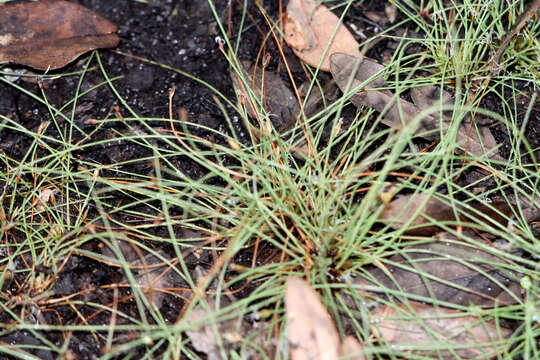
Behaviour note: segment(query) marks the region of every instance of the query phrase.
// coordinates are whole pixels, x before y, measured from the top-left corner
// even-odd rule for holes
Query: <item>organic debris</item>
[[[298,102],[291,91],[283,82],[279,75],[252,65],[249,61],[240,61],[240,69],[248,84],[243,84],[238,74],[232,68],[230,73],[237,95],[244,99],[250,99],[255,98],[259,100],[260,104],[254,104],[247,101],[245,105],[248,115],[256,119],[261,118],[257,110],[262,108],[266,110],[273,125],[277,131],[281,132],[285,131],[294,125],[295,117],[293,112]],[[255,96],[249,96],[247,88],[252,90]]]
[[[247,114],[252,118],[260,121],[263,114],[259,114],[257,109],[264,108],[276,132],[283,133],[295,126],[303,111],[306,118],[313,118],[330,103],[337,99],[340,91],[334,81],[330,80],[323,89],[313,88],[307,95],[307,90],[310,86],[310,82],[304,82],[299,88],[299,94],[303,105],[302,107],[289,88],[278,74],[254,66],[248,61],[240,61],[240,69],[247,83],[243,84],[241,79],[234,69],[230,69],[230,74],[236,94],[240,99],[239,103],[244,103]],[[299,141],[294,150],[295,157],[304,158],[309,155],[310,151],[306,139],[294,139]],[[259,103],[255,104],[248,100],[254,97],[248,97],[246,85],[252,90]],[[328,138],[333,124],[329,124],[323,130],[323,138]],[[298,136],[304,136],[303,132]]]
[[[133,275],[137,286],[141,289],[147,300],[150,307],[160,308],[167,292],[181,284],[182,286],[186,285],[182,278],[173,270],[172,266],[176,261],[171,259],[169,255],[160,250],[156,253],[152,253],[142,248],[133,242],[125,240],[116,240],[116,244],[112,249],[108,247],[102,247],[102,253],[110,259],[111,263],[116,263],[118,267],[123,267],[123,262],[128,266]],[[126,273],[123,280],[127,281],[129,278]]]
[[[409,223],[404,233],[414,235],[430,236],[445,230],[435,222],[453,228],[460,226],[475,228],[479,228],[484,224],[507,226],[513,213],[513,209],[507,202],[502,200],[486,203],[478,201],[469,202],[465,205],[457,200],[452,206],[449,201],[443,201],[432,195],[421,193],[401,196],[387,203],[379,215],[378,220],[387,224],[394,229],[403,229],[405,225]],[[410,223],[411,215],[418,214]]]
[[[98,48],[112,48],[118,44],[120,38],[115,34],[117,27],[113,23],[79,4],[61,0],[44,0],[36,2],[29,2],[0,4],[0,63],[14,63],[26,65],[42,70],[62,68],[82,54]]]
[[[394,347],[413,354],[441,359],[456,359],[456,357],[467,359],[477,358],[488,359],[495,356],[503,351],[507,339],[511,334],[510,330],[497,326],[494,321],[489,321],[451,309],[430,306],[415,302],[393,306],[381,306],[372,310],[371,329],[378,338]]]
[[[356,57],[342,53],[336,53],[331,56],[330,63],[331,71],[335,81],[345,94],[350,93],[352,89],[357,91],[349,98],[352,103],[359,107],[367,106],[373,108],[380,113],[384,124],[396,129],[401,129],[417,119],[419,120],[415,133],[422,137],[432,140],[439,139],[441,131],[446,132],[449,125],[449,119],[442,119],[437,113],[425,115],[421,113],[437,104],[430,101],[434,97],[426,98],[423,106],[431,105],[427,108],[423,108],[400,98],[389,90],[389,85],[383,80],[384,66],[368,59]],[[456,139],[461,148],[474,155],[481,156],[486,153],[493,159],[501,159],[495,150],[497,142],[487,128],[480,128],[477,133],[473,124],[465,120],[461,120]],[[438,91],[434,86],[421,91],[432,94]],[[444,95],[440,97],[448,100],[448,95]]]
[[[351,359],[364,360],[363,355],[359,354],[363,347],[352,337],[347,337],[344,343],[340,343],[339,336],[330,315],[324,307],[315,291],[311,288],[307,282],[297,277],[288,277],[286,284],[285,303],[288,325],[289,342],[291,359],[296,360],[337,360],[340,355],[352,355]]]
[[[359,46],[351,33],[347,30],[338,17],[318,1],[308,0],[290,0],[287,9],[284,28],[285,39],[289,45],[300,59],[310,65],[316,67],[320,65],[320,69],[324,71],[330,71],[330,63],[329,59],[330,55],[337,52],[349,54],[353,56],[360,56]]]
[[[265,349],[267,357],[276,350],[266,340],[262,335],[269,324],[263,321],[259,321],[254,323],[249,323],[245,320],[239,323],[236,319],[231,319],[227,320],[219,320],[212,323],[204,322],[206,324],[193,329],[185,331],[195,350],[206,354],[208,360],[220,360],[228,357],[222,356],[222,350],[226,350],[238,345],[242,345],[242,342],[254,344],[260,349]],[[215,301],[209,300],[207,307],[199,306],[187,314],[181,321],[187,325],[199,323],[203,323],[204,319],[210,319],[215,317],[215,313],[219,310]],[[254,355],[254,359],[260,358]]]
[[[289,330],[289,339],[291,358],[295,360],[312,359],[326,359],[330,360],[338,358],[340,341],[336,328],[330,316],[324,307],[315,291],[303,280],[297,277],[288,277],[286,285],[285,303]]]
[[[517,304],[521,299],[521,290],[519,282],[520,275],[504,269],[508,267],[507,261],[486,251],[479,249],[477,244],[473,245],[466,244],[450,234],[444,233],[439,235],[440,240],[435,240],[425,244],[408,246],[386,260],[381,260],[382,265],[364,274],[362,278],[355,279],[355,283],[365,285],[367,290],[378,292],[383,292],[395,290],[400,291],[404,296],[423,297],[423,301],[429,302],[437,300],[460,305],[468,306],[472,304],[483,307],[490,307]],[[482,243],[481,238],[476,238],[477,243]]]

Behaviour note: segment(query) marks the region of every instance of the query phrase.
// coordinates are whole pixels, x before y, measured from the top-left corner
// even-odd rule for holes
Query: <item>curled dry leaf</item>
[[[27,65],[39,69],[56,69],[64,66],[82,54],[93,49],[115,47],[120,40],[116,34],[117,27],[113,23],[84,7],[76,3],[60,0],[44,0],[37,2],[29,2],[0,4],[0,63],[15,63]]]
[[[418,193],[417,194],[405,195],[397,198],[386,204],[383,210],[379,215],[378,220],[387,224],[394,229],[401,229],[411,218],[412,214],[414,214],[420,209],[419,215],[413,220],[404,232],[411,235],[419,235],[430,236],[444,230],[433,223],[435,222],[443,223],[447,226],[455,228],[458,224],[467,227],[468,224],[500,224],[506,227],[509,220],[513,213],[513,208],[505,201],[493,201],[490,203],[485,203],[477,201],[473,201],[466,204],[456,202],[453,206],[428,194]]]
[[[303,280],[297,277],[288,277],[286,284],[285,304],[288,323],[289,343],[290,347],[291,359],[296,360],[338,360],[340,343],[338,334],[333,321],[321,302],[316,292]]]
[[[329,56],[335,52],[347,53],[354,56],[360,56],[359,48],[358,44],[350,32],[340,23],[340,19],[318,1],[310,0],[290,0],[287,9],[284,28],[285,38],[286,41],[300,59],[310,65],[315,67],[320,65],[320,69],[326,71],[330,71],[330,65]]]
[[[372,312],[371,328],[375,335],[387,342],[394,347],[399,347],[405,351],[419,355],[445,359],[454,359],[458,357],[464,359],[480,358],[485,359],[491,358],[502,352],[507,338],[511,336],[511,330],[499,327],[493,321],[489,321],[454,310],[441,307],[434,307],[415,302],[409,302],[407,306],[402,304],[396,307],[382,306],[375,308]]]
[[[359,92],[355,93],[350,99],[352,103],[359,107],[364,106],[370,107],[381,113],[383,123],[393,128],[399,129],[405,126],[416,118],[427,108],[435,108],[441,97],[446,101],[450,101],[448,95],[440,96],[436,99],[435,94],[440,94],[440,90],[435,87],[427,87],[423,89],[413,90],[413,98],[422,99],[422,103],[414,104],[399,98],[388,89],[388,84],[383,80],[384,66],[368,59],[357,57],[343,53],[333,53],[330,58],[330,68],[335,81],[345,94],[354,89],[362,88]],[[480,156],[488,151],[491,158],[501,160],[501,158],[494,150],[497,144],[489,129],[482,127],[478,129],[479,135],[471,122],[462,121],[457,132],[457,143],[473,155]],[[449,119],[440,117],[436,112],[421,117],[417,130],[418,135],[431,140],[438,140],[440,133],[441,126],[444,133],[449,125]]]
[[[492,307],[496,305],[510,305],[519,302],[521,298],[519,279],[519,274],[504,269],[507,265],[505,261],[496,256],[481,250],[476,246],[457,243],[457,239],[448,233],[441,235],[446,241],[437,241],[425,244],[409,246],[387,260],[382,261],[385,268],[376,268],[361,277],[354,280],[357,285],[367,285],[367,289],[384,292],[388,289],[400,291],[407,295],[420,296],[465,306],[472,304],[483,307]]]
[[[33,205],[37,205],[35,208],[37,212],[40,212],[45,210],[49,202],[50,201],[54,206],[56,201],[55,198],[55,194],[57,191],[53,189],[47,187],[43,187],[39,189],[39,193],[37,197],[33,200]]]

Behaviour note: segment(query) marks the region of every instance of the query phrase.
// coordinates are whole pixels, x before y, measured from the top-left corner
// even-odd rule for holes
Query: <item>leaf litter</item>
[[[285,300],[285,305],[288,327],[288,337],[291,359],[296,360],[337,360],[341,355],[346,356],[350,359],[360,360],[366,358],[360,354],[362,347],[355,338],[349,336],[341,343],[338,332],[330,315],[327,311],[316,293],[305,280],[298,277],[289,276],[286,281]]]
[[[366,290],[381,293],[391,294],[393,290],[399,291],[402,296],[416,298],[421,297],[426,302],[439,301],[466,306],[473,305],[490,308],[496,306],[504,306],[516,304],[521,300],[521,290],[519,282],[521,275],[505,269],[510,266],[509,261],[484,250],[478,249],[478,243],[485,243],[481,238],[475,238],[473,234],[467,234],[477,242],[476,244],[468,244],[447,232],[438,235],[436,239],[425,244],[407,246],[396,254],[387,259],[381,259],[381,264],[354,280],[355,284],[364,286]],[[519,251],[513,255],[521,255]]]
[[[476,228],[486,224],[497,225],[507,227],[516,211],[517,205],[502,199],[491,200],[487,202],[479,201],[470,201],[465,204],[457,200],[452,204],[448,201],[444,201],[426,193],[416,193],[398,197],[387,203],[379,215],[378,220],[387,224],[394,229],[404,229],[404,234],[430,236],[445,230],[439,225],[445,225],[452,228],[460,226],[466,228]],[[526,223],[536,220],[540,214],[538,211],[533,211],[524,211]],[[419,213],[411,222],[411,215]]]
[[[294,123],[295,117],[294,110],[298,103],[291,90],[287,87],[278,74],[274,73],[253,65],[248,61],[240,61],[240,69],[248,84],[243,84],[237,73],[232,68],[230,72],[234,87],[238,96],[246,101],[251,98],[247,92],[246,85],[253,90],[255,98],[261,100],[260,104],[245,103],[247,113],[257,120],[260,116],[256,110],[263,107],[270,115],[270,119],[273,125],[278,131],[283,132],[289,129]]]
[[[385,67],[371,60],[340,53],[334,53],[331,57],[331,70],[336,82],[345,94],[349,93],[354,89],[359,89],[350,99],[352,103],[359,107],[367,106],[375,109],[382,115],[382,123],[388,126],[399,130],[416,119],[420,119],[416,131],[417,135],[430,140],[438,140],[441,131],[446,132],[449,126],[450,119],[446,117],[441,118],[438,114],[423,114],[424,110],[436,108],[439,98],[423,95],[430,94],[436,94],[441,92],[434,85],[413,91],[413,99],[425,99],[419,104],[414,104],[399,98],[389,90],[389,86],[382,78]],[[473,124],[468,121],[462,121],[458,128],[456,140],[462,149],[476,156],[481,156],[486,153],[493,159],[502,160],[496,151],[497,143],[488,128],[479,128],[477,132]],[[451,98],[447,93],[440,96],[448,102]]]
[[[188,285],[183,278],[172,269],[177,260],[171,258],[166,252],[159,250],[155,252],[151,252],[139,246],[135,242],[117,239],[112,247],[103,246],[100,250],[110,264],[123,269],[123,279],[126,283],[130,277],[126,274],[127,269],[123,266],[128,266],[133,276],[136,286],[140,288],[146,299],[150,307],[156,308],[160,308],[164,300],[167,293],[179,293],[174,289],[184,288]]]
[[[432,219],[442,222],[474,221],[463,208],[464,218],[456,217],[455,209],[423,193],[391,201],[378,218],[394,228],[401,228],[408,220],[395,213],[406,201],[423,210],[404,232],[411,234],[420,227],[422,236],[438,235],[441,240],[426,244],[409,246],[404,251],[389,258],[386,265],[369,272],[369,279],[358,283],[369,286],[383,284],[383,288],[456,304],[489,307],[513,304],[521,299],[518,275],[501,271],[505,261],[489,253],[460,242],[449,234],[440,234],[441,229],[433,224]],[[295,53],[306,63],[331,72],[335,81],[345,94],[354,89],[362,89],[350,98],[354,105],[374,108],[381,113],[383,124],[399,129],[429,108],[440,109],[441,104],[452,107],[451,96],[436,86],[425,86],[411,90],[412,103],[399,98],[390,91],[382,76],[386,67],[361,57],[356,41],[334,14],[318,2],[290,0],[285,25],[285,38]],[[372,330],[381,340],[400,347],[439,347],[439,350],[410,350],[413,354],[454,358],[454,353],[464,358],[495,355],[500,353],[504,338],[510,337],[510,330],[497,327],[491,322],[438,306],[408,302],[397,307],[381,306],[372,311]],[[292,359],[336,359],[340,356],[363,360],[362,345],[350,335],[341,342],[334,323],[315,292],[305,281],[290,276],[287,281],[285,299],[289,330],[289,342]],[[114,47],[118,42],[115,26],[94,14],[81,9],[81,16],[99,21],[98,33],[65,33],[44,52],[36,51],[30,56],[19,49],[37,49],[31,34],[19,29],[10,29],[11,33],[0,33],[0,62],[15,62],[41,69],[52,69],[64,66],[84,52],[100,47]],[[242,71],[255,93],[272,117],[273,124],[280,133],[293,127],[299,112],[297,101],[278,75],[242,62]],[[221,344],[233,344],[246,337],[254,328],[253,324],[223,321],[216,326],[206,325],[186,332],[196,350],[207,354],[209,359],[221,359]],[[145,268],[136,275],[138,285],[145,288],[148,301],[158,307],[164,299],[157,294],[171,282],[165,279],[163,266],[147,267],[157,263],[155,255],[134,256],[132,249],[123,254],[131,266]],[[473,123],[462,122],[458,131],[458,144],[476,156],[488,152],[491,159],[501,159],[494,150],[497,144],[487,128],[472,129]],[[447,129],[452,114],[438,111],[422,117],[419,128],[425,138],[436,140],[441,132]],[[194,309],[182,321],[197,322],[217,311],[216,303],[210,300],[207,309]],[[490,214],[494,222],[504,225],[513,209],[502,201],[498,210],[503,214]],[[315,91],[307,101],[308,109],[318,109],[324,93]],[[44,0],[38,3],[24,3],[37,14],[40,5],[64,4],[68,2]],[[11,6],[12,15],[21,11],[22,4],[1,5],[0,19]],[[237,90],[243,87],[236,75],[231,74]],[[250,117],[258,117],[254,107],[246,107]],[[476,204],[475,211],[484,213],[487,208],[482,204]],[[18,31],[23,34],[16,42],[11,35]],[[411,318],[403,315],[408,312],[415,313]],[[327,45],[336,30],[333,42]],[[328,46],[327,55],[322,56]]]
[[[412,354],[442,359],[454,359],[458,358],[467,359],[479,358],[486,359],[496,356],[502,352],[506,344],[506,339],[511,336],[511,331],[497,326],[494,321],[466,314],[459,311],[442,307],[435,307],[412,301],[404,304],[382,306],[375,309],[372,313],[370,324],[373,332],[377,337],[395,348],[399,348]]]
[[[358,44],[351,33],[347,30],[338,17],[334,14],[319,1],[305,0],[290,0],[288,4],[284,27],[285,39],[298,57],[308,64],[315,67],[320,66],[320,70],[329,71],[330,67],[329,55],[338,52],[346,53],[356,56],[360,56]]]
[[[63,67],[84,53],[94,49],[115,47],[119,41],[119,37],[115,34],[118,28],[113,23],[94,12],[76,3],[60,0],[44,0],[36,2],[23,2],[0,4],[0,63],[14,63],[26,65],[41,70],[50,70]]]
[[[200,326],[194,326],[192,329],[185,331],[196,351],[203,353],[207,355],[208,360],[216,360],[227,359],[222,354],[222,349],[226,352],[236,346],[240,346],[243,342],[249,342],[256,345],[270,353],[275,352],[275,348],[263,335],[265,330],[268,331],[269,323],[264,321],[250,322],[246,320],[239,322],[234,318],[230,318],[210,323],[204,319],[215,318],[215,313],[220,310],[215,300],[207,300],[207,305],[204,307],[200,305],[188,313],[181,321],[188,326],[195,324],[200,323]],[[263,359],[259,354],[253,353],[251,359]],[[229,301],[225,302],[221,302],[221,309],[230,305]],[[232,310],[232,315],[240,311]]]
[[[386,260],[383,265],[367,272],[364,278],[356,279],[354,284],[376,292],[396,291],[403,296],[415,299],[421,298],[429,304],[407,302],[415,317],[405,321],[393,319],[399,311],[387,306],[380,306],[373,310],[373,315],[380,318],[372,331],[391,345],[437,348],[441,342],[440,350],[410,350],[414,354],[452,358],[457,354],[463,358],[472,358],[485,355],[494,356],[500,352],[502,341],[511,334],[511,330],[497,327],[494,323],[441,306],[433,306],[428,303],[435,301],[467,306],[471,305],[486,308],[511,305],[523,301],[519,279],[521,275],[504,269],[510,266],[507,259],[478,248],[478,243],[485,243],[486,233],[479,235],[466,231],[480,229],[487,223],[493,226],[509,227],[517,211],[518,203],[528,224],[539,217],[539,209],[528,201],[501,199],[487,203],[475,201],[450,205],[428,194],[420,193],[401,197],[386,204],[378,219],[395,229],[401,229],[408,223],[404,234],[437,238],[425,244],[409,246]],[[387,67],[360,55],[358,43],[334,14],[319,2],[291,0],[288,5],[284,28],[285,39],[296,55],[304,62],[325,71],[331,71],[335,83],[345,95],[353,91],[350,101],[359,108],[372,108],[381,114],[381,123],[398,130],[408,125],[414,120],[418,121],[416,135],[432,141],[440,141],[440,136],[448,131],[454,120],[458,122],[456,143],[460,146],[459,151],[496,160],[503,160],[497,151],[497,142],[487,127],[472,122],[470,116],[453,114],[454,99],[449,93],[435,85],[421,86],[410,89],[411,102],[400,98],[383,78]],[[363,349],[356,339],[346,338],[341,345],[334,324],[315,293],[308,284],[297,278],[288,278],[286,289],[286,309],[289,326],[289,341],[292,359],[337,358],[340,349]],[[251,74],[263,74],[263,70],[244,62],[242,71],[271,115],[284,118],[271,120],[279,132],[294,126],[300,115],[297,100],[278,74],[269,72],[254,78]],[[472,244],[444,231],[441,225],[462,231],[477,244]],[[321,101],[313,96],[305,103],[313,105]],[[240,87],[237,76],[231,72],[236,89]],[[411,223],[409,214],[418,212],[418,216]],[[255,119],[258,115],[248,109],[248,114]],[[307,110],[306,116],[314,114],[314,110]],[[333,39],[331,34],[337,29]]]
[[[339,18],[319,2],[307,0],[292,0],[288,3],[284,27],[285,40],[301,60],[313,66],[321,65],[319,69],[331,72],[336,83],[345,95],[354,89],[359,90],[349,98],[355,106],[372,108],[381,113],[383,123],[391,128],[400,129],[419,117],[419,123],[415,133],[429,140],[439,141],[441,132],[446,133],[452,121],[460,122],[457,132],[457,143],[462,150],[476,156],[487,154],[491,159],[502,160],[497,151],[497,142],[487,127],[476,127],[475,123],[471,122],[467,114],[462,118],[452,120],[452,113],[447,109],[441,112],[441,101],[448,108],[452,108],[453,100],[448,93],[433,85],[419,87],[411,90],[412,103],[400,98],[389,90],[389,85],[382,79],[386,67],[360,55],[358,43],[349,31],[340,23]],[[297,113],[291,111],[295,99],[292,93],[276,74],[267,74],[268,82],[277,86],[260,86],[260,77],[250,75],[258,72],[248,64],[243,66],[250,69],[245,76],[253,83],[257,97],[268,103],[267,110],[279,118],[272,120],[279,132],[281,128],[290,129],[295,123]],[[238,75],[232,74],[233,81],[238,89]],[[249,114],[255,117],[252,105],[248,110]],[[263,91],[261,98],[259,91],[267,88],[268,94]],[[331,37],[336,28],[336,37]],[[430,108],[431,113],[424,113]],[[286,118],[278,119],[284,114]]]

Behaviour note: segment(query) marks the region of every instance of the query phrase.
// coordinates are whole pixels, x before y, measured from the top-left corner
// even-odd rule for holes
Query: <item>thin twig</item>
[[[495,54],[492,60],[492,69],[491,71],[492,75],[496,75],[501,71],[502,67],[499,62],[502,55],[515,35],[522,29],[529,20],[533,17],[540,6],[540,0],[534,0],[529,6],[527,10],[523,13],[514,27],[506,36],[503,41],[501,45]]]

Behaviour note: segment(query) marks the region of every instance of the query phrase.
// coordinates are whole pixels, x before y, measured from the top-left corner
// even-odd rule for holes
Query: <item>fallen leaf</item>
[[[387,224],[394,229],[402,229],[410,219],[412,215],[416,213],[421,209],[417,216],[408,226],[404,233],[412,235],[418,235],[429,236],[445,230],[434,224],[435,222],[442,223],[447,226],[455,228],[458,224],[466,228],[475,227],[471,224],[500,224],[506,227],[509,220],[513,213],[513,208],[505,201],[493,201],[489,203],[485,203],[478,201],[472,201],[465,204],[461,202],[456,202],[453,206],[431,195],[422,193],[417,193],[399,197],[386,204],[383,210],[378,216],[378,220]]]
[[[333,321],[321,302],[316,292],[311,288],[307,282],[297,277],[288,277],[286,284],[285,304],[288,323],[288,331],[291,359],[296,360],[337,360],[339,355],[340,342],[338,334]]]
[[[113,23],[79,4],[61,0],[44,0],[36,2],[23,2],[0,4],[0,63],[16,63],[30,66],[34,68],[43,70],[61,68],[82,54],[93,49],[114,47],[119,43],[119,38],[115,33],[117,28]]]
[[[324,110],[326,107],[340,96],[340,90],[332,79],[325,85],[323,89],[313,87],[306,100],[303,100],[304,104],[303,108],[306,118],[312,121],[316,119],[316,115],[320,114],[324,116]],[[310,157],[313,150],[313,143],[309,143],[306,137],[306,134],[302,132],[299,136],[301,141],[295,141],[293,156],[299,159],[305,159]],[[322,132],[321,141],[325,141],[332,136],[332,131],[339,130],[333,134],[338,137],[345,128],[334,126],[335,121],[329,121],[324,126]],[[310,87],[310,82],[305,82],[299,89],[300,95],[306,95],[304,90]],[[297,103],[293,112],[293,114],[301,114],[301,106]],[[315,133],[319,130],[315,127],[312,131]]]
[[[238,74],[232,68],[230,73],[236,92],[246,100],[246,109],[249,115],[254,118],[259,118],[256,108],[262,107],[266,110],[273,125],[278,132],[283,132],[293,126],[296,119],[293,112],[297,104],[297,100],[289,88],[284,83],[278,74],[254,66],[248,61],[241,61],[240,65],[243,77],[246,79],[247,84],[243,84]],[[253,99],[249,96],[247,86],[252,90],[259,104],[252,104],[246,99]]]
[[[408,296],[412,295],[467,306],[471,304],[483,307],[492,307],[496,305],[510,305],[518,303],[521,298],[519,275],[509,270],[504,270],[507,266],[506,261],[474,246],[461,243],[457,243],[458,239],[448,233],[440,235],[445,241],[436,241],[425,244],[408,246],[386,260],[381,260],[382,265],[355,279],[356,285],[366,285],[365,289],[377,292],[386,292],[390,290],[399,291]]]
[[[357,57],[343,53],[334,53],[330,58],[330,68],[335,81],[344,93],[348,93],[353,89],[362,88],[349,99],[358,107],[366,106],[373,108],[382,114],[382,122],[386,125],[396,129],[400,129],[419,116],[424,109],[418,105],[396,97],[388,88],[388,84],[383,80],[384,66],[368,59]],[[478,135],[472,123],[464,120],[459,126],[456,139],[461,148],[476,156],[480,156],[489,151],[491,159],[503,159],[493,150],[497,145],[496,140],[486,127],[479,128],[480,135]],[[440,133],[440,127],[444,133],[450,124],[444,119],[440,119],[440,115],[432,113],[424,116],[420,119],[416,133],[420,136],[430,140],[438,140]],[[421,105],[431,107],[437,104],[426,97]],[[433,93],[433,88],[428,88],[420,91],[427,91]]]
[[[215,317],[215,313],[218,309],[215,301],[209,299],[208,304],[208,308],[203,308],[199,306],[188,313],[181,321],[188,325],[202,321],[202,325],[186,331],[186,334],[189,338],[193,347],[198,351],[206,354],[208,360],[221,360],[223,357],[220,350],[223,348],[226,352],[236,344],[243,345],[245,352],[249,351],[251,359],[274,358],[270,355],[276,351],[275,346],[269,344],[265,335],[268,331],[269,323],[263,321],[251,322],[243,320],[239,322],[237,318],[233,318],[228,320],[210,320]],[[247,346],[245,346],[245,342],[256,345],[256,348],[263,349],[267,352],[265,356],[261,356]],[[233,310],[233,313],[237,313],[241,316],[239,311]],[[221,304],[224,305],[222,300]]]
[[[209,360],[219,360],[223,358],[220,352],[220,342],[219,337],[226,338],[233,338],[238,337],[238,333],[235,320],[227,320],[229,321],[216,322],[215,327],[210,323],[195,329],[186,331],[186,333],[195,349],[200,352],[207,354]],[[209,301],[210,309],[208,310],[200,308],[195,309],[188,313],[184,319],[185,323],[194,323],[200,321],[205,318],[211,318],[212,312],[216,311],[216,307],[215,302]]]
[[[130,270],[132,271],[136,284],[144,294],[150,306],[158,308],[162,305],[167,289],[180,285],[186,285],[184,280],[174,271],[172,270],[171,265],[161,259],[167,259],[173,264],[176,260],[171,260],[169,255],[159,249],[156,253],[151,253],[138,246],[136,243],[129,241],[116,239],[117,248],[116,251],[120,251],[121,255],[106,246],[101,248],[101,253],[110,259],[106,260],[119,267],[123,267],[122,262],[124,261],[129,264]],[[127,281],[127,276],[124,276],[124,281]]]
[[[342,344],[340,354],[343,358],[344,357],[349,360],[364,360],[367,358],[363,354],[363,346],[359,343],[357,339],[349,335],[350,336],[346,336]]]
[[[426,109],[430,107],[434,107],[438,108],[442,102],[443,105],[452,105],[454,101],[449,93],[441,89],[440,87],[432,85],[414,87],[410,89],[410,93],[414,104],[418,107],[422,109]],[[451,117],[451,112],[445,116],[445,120],[449,120]],[[436,113],[431,115],[439,119],[438,113]]]
[[[454,359],[458,358],[467,359],[477,358],[488,359],[493,357],[502,352],[507,339],[512,334],[511,330],[497,326],[493,321],[489,321],[454,310],[441,307],[434,307],[415,302],[409,302],[408,305],[401,304],[394,307],[386,306],[381,306],[373,310],[370,325],[374,334],[395,348],[417,355],[435,357],[441,359]]]
[[[135,280],[145,295],[150,305],[156,308],[161,308],[166,291],[165,289],[174,287],[172,283],[171,278],[174,274],[169,265],[155,255],[149,253],[142,259],[132,262],[131,265],[141,269],[136,271]],[[170,257],[164,252],[160,251],[159,254],[165,259],[170,260]]]
[[[320,65],[320,69],[326,71],[330,71],[330,63],[329,59],[330,55],[337,52],[349,54],[355,56],[360,56],[359,45],[352,35],[340,21],[338,17],[318,1],[308,0],[290,0],[287,9],[284,26],[285,40],[301,60],[312,66],[316,67]]]
[[[239,97],[244,99],[245,107],[249,116],[255,119],[259,119],[256,108],[263,105],[268,115],[272,125],[279,133],[283,133],[295,126],[303,107],[306,118],[313,120],[315,115],[322,112],[327,105],[338,98],[340,90],[332,79],[323,88],[313,87],[307,98],[303,100],[304,104],[302,108],[296,98],[278,74],[254,66],[248,61],[240,61],[240,67],[243,77],[247,80],[244,84],[234,68],[229,71],[235,90]],[[304,158],[311,153],[303,132],[288,143],[294,144],[293,155],[298,158]],[[334,124],[329,123],[324,127],[322,139],[328,139]],[[307,96],[304,90],[309,88],[311,84],[306,81],[299,89],[300,96]],[[257,99],[259,104],[254,104],[249,101],[253,98]],[[254,96],[250,97],[248,87],[252,91]],[[228,140],[231,147],[237,146]]]

